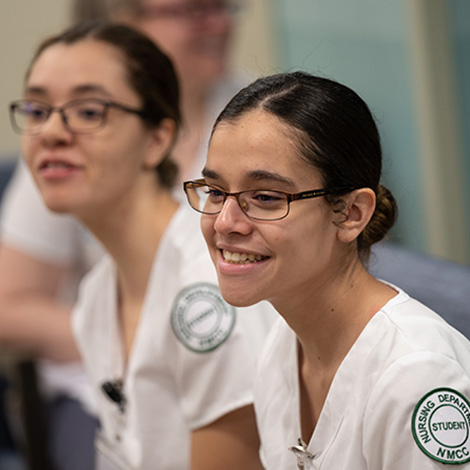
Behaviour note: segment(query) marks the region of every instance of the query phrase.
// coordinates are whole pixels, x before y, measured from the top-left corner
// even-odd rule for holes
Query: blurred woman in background
[[[171,189],[177,175],[175,164],[171,159],[180,121],[178,84],[171,62],[147,37],[126,26],[109,23],[92,23],[76,27],[44,42],[39,48],[28,71],[23,99],[11,104],[12,122],[22,134],[22,148],[25,159],[46,204],[52,211],[74,215],[93,233],[109,253],[93,269],[84,280],[79,300],[74,309],[74,328],[80,351],[96,397],[101,430],[97,444],[98,468],[149,469],[259,469],[258,441],[252,404],[252,382],[255,357],[270,324],[270,315],[239,312],[222,301],[216,283],[216,275],[198,229],[198,218],[172,196]]]
[[[76,296],[77,285],[81,278],[97,261],[103,253],[101,244],[74,217],[53,213],[45,206],[33,180],[24,165],[20,163],[2,201],[0,267],[0,340],[2,346],[28,352],[38,359],[38,375],[45,404],[51,460],[62,470],[80,470],[91,467],[93,435],[96,427],[95,406],[79,360],[76,346],[71,334],[69,313]],[[176,67],[180,86],[180,106],[183,116],[173,155],[181,167],[178,181],[199,176],[204,163],[210,129],[216,116],[226,103],[246,82],[229,70],[229,54],[236,23],[236,3],[217,0],[72,0],[72,23],[102,18],[127,22],[147,32],[171,58]],[[176,184],[172,191],[178,197],[182,196],[181,184]]]

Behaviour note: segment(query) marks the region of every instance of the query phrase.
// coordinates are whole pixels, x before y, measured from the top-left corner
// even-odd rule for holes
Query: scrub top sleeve
[[[363,453],[367,462],[367,469],[400,470],[431,470],[450,468],[470,470],[470,441],[469,437],[470,423],[470,380],[468,374],[457,361],[443,355],[429,352],[418,352],[406,356],[393,363],[379,378],[371,393],[366,406],[363,427]]]
[[[193,430],[203,427],[213,422],[230,412],[253,403],[253,386],[255,363],[255,353],[252,346],[237,324],[227,340],[211,351],[201,352],[192,351],[181,343],[177,343],[177,353],[175,373],[178,393],[183,414],[189,428]]]

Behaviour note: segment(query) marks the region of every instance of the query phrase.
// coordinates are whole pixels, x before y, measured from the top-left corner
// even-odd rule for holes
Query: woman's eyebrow
[[[27,86],[24,91],[24,94],[27,95],[36,95],[43,96],[47,94],[47,90],[45,88],[38,86]]]
[[[285,185],[294,187],[295,183],[292,179],[274,172],[266,170],[252,170],[246,174],[246,178],[250,180],[259,181],[271,181],[276,183],[280,183]]]
[[[295,187],[295,182],[291,179],[277,173],[266,170],[251,170],[244,175],[244,180],[247,182],[253,181],[256,182],[271,182],[280,184],[291,187]],[[221,179],[221,176],[215,171],[209,168],[204,167],[202,171],[202,176],[209,179],[214,180]]]
[[[217,179],[219,178],[219,175],[214,171],[206,167],[205,166],[202,170],[202,175],[204,178]]]
[[[97,84],[81,84],[83,85],[76,86],[72,91],[77,94],[94,93],[98,93],[110,96],[110,94],[106,89],[106,88],[101,85]]]
[[[89,93],[97,93],[108,96],[111,96],[109,92],[102,85],[96,84],[91,83],[89,84],[85,84],[79,85],[75,87],[71,90],[71,94],[75,94],[77,95]],[[39,95],[43,96],[48,94],[48,90],[47,87],[32,84],[25,87],[24,94],[31,95]]]

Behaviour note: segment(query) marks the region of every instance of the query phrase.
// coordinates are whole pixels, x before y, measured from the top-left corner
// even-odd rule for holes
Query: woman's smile
[[[255,263],[267,258],[266,256],[258,255],[251,253],[235,252],[231,252],[227,250],[222,250],[222,255],[225,262],[232,264],[244,264]]]
[[[266,299],[272,301],[308,295],[304,288],[324,271],[330,259],[332,248],[336,241],[336,227],[332,222],[332,213],[328,204],[322,199],[309,199],[292,203],[288,216],[278,220],[254,220],[245,213],[235,198],[230,196],[226,198],[218,214],[202,215],[201,226],[218,273],[221,292],[227,301],[239,305],[247,305]],[[317,171],[297,156],[297,148],[291,139],[285,139],[283,122],[263,111],[256,110],[248,113],[239,121],[219,125],[213,134],[209,148],[206,166],[203,173],[208,184],[233,193],[249,190],[268,190],[294,193],[321,186],[321,181]]]

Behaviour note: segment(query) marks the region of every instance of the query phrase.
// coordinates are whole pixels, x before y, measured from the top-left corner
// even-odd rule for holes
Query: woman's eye
[[[283,203],[285,199],[285,194],[272,191],[257,191],[252,194],[251,199],[260,204],[274,204]]]
[[[31,120],[40,121],[44,120],[48,116],[48,112],[45,109],[41,108],[31,107],[27,107],[23,109],[23,112],[27,118]]]
[[[216,188],[212,188],[208,187],[205,189],[205,193],[209,198],[214,199],[223,198],[223,194],[222,191],[221,191]]]
[[[82,107],[77,110],[77,116],[82,119],[87,120],[97,120],[102,119],[103,115],[103,110],[102,108],[90,107]]]

